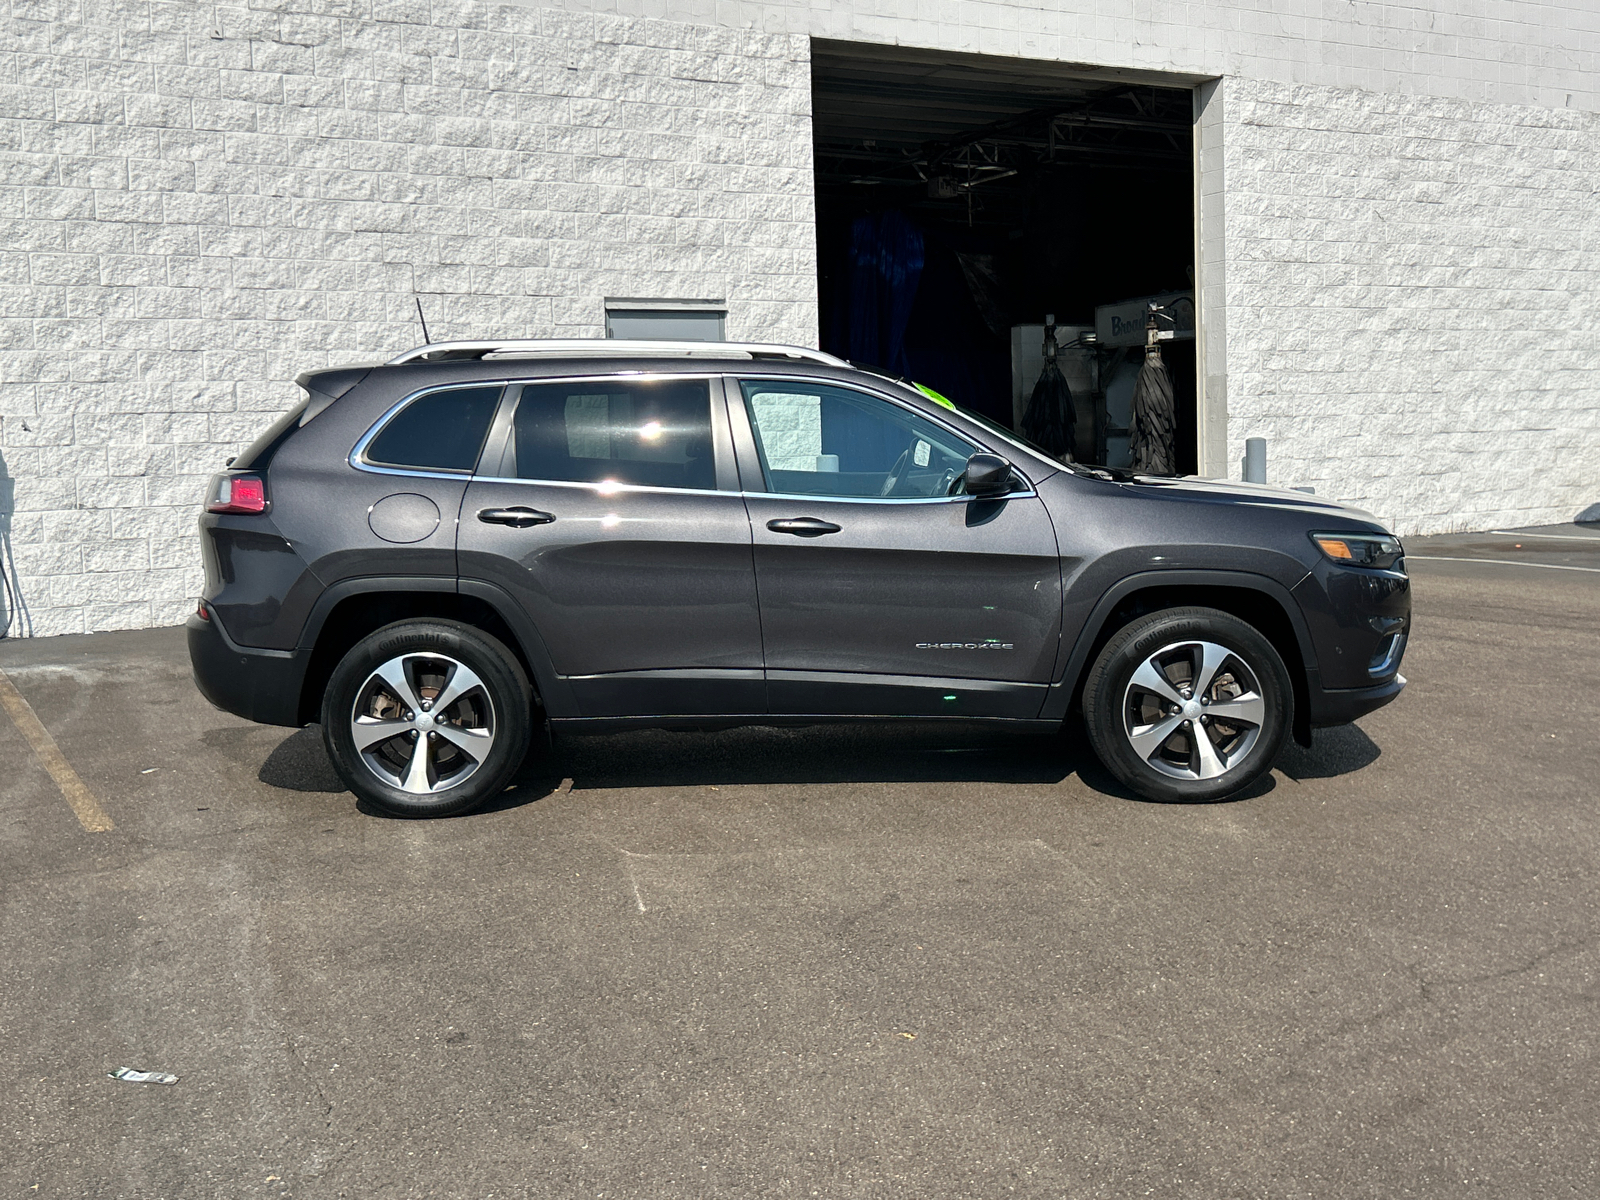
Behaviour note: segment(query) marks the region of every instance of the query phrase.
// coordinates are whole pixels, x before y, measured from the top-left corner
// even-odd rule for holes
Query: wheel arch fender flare
[[[1115,631],[1107,627],[1120,607],[1140,592],[1190,588],[1202,593],[1183,603],[1204,605],[1208,601],[1203,591],[1216,589],[1255,592],[1276,606],[1292,632],[1300,663],[1285,663],[1294,678],[1297,704],[1296,725],[1305,722],[1305,707],[1303,701],[1318,672],[1315,650],[1309,630],[1289,587],[1271,577],[1243,571],[1174,569],[1141,572],[1126,576],[1105,590],[1080,630],[1060,676],[1052,686],[1040,717],[1048,719],[1063,719],[1076,698],[1095,655]]]
[[[462,619],[455,609],[461,598],[471,598],[490,608],[516,643],[509,648],[520,657],[529,674],[537,698],[550,716],[576,715],[576,704],[564,679],[555,672],[544,640],[533,623],[506,591],[492,584],[437,576],[370,576],[345,579],[327,588],[314,605],[301,632],[297,647],[309,657],[299,709],[306,720],[315,720],[321,691],[336,664],[319,644],[330,617],[345,602],[359,596],[434,597],[439,608],[414,615]],[[405,619],[403,608],[394,619]]]
[[[576,715],[578,711],[576,700],[565,678],[556,672],[545,641],[535,622],[510,594],[497,585],[483,581],[463,579],[459,581],[459,593],[481,600],[497,613],[520,643],[531,673],[535,690],[550,716]]]

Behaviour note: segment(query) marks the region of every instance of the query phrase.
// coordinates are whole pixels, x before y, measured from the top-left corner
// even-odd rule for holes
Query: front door
[[[761,713],[766,708],[749,521],[737,489],[725,424],[712,421],[710,381],[669,375],[512,384],[507,401],[515,405],[497,466],[482,465],[462,504],[458,547],[461,577],[496,583],[513,595],[536,625],[554,667],[585,717]]]
[[[1033,718],[1043,702],[1057,653],[1061,618],[1061,576],[1053,525],[1031,487],[997,500],[959,494],[966,458],[983,448],[906,406],[854,389],[811,381],[745,379],[729,399],[754,539],[770,709],[774,714],[881,714]]]

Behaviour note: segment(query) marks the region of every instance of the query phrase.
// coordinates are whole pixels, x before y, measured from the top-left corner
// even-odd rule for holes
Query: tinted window
[[[746,381],[741,384],[755,435],[768,491],[789,494],[912,498],[942,496],[957,490],[967,459],[977,448],[930,421],[889,402],[851,390],[806,382]]]
[[[410,468],[470,471],[474,468],[502,390],[499,385],[444,390],[425,394],[398,413],[369,445],[365,455],[370,462]]]
[[[712,447],[709,383],[705,380],[631,381],[614,380],[525,385],[515,416],[514,429],[517,475],[526,479],[598,483],[603,481],[670,488],[716,490]]]

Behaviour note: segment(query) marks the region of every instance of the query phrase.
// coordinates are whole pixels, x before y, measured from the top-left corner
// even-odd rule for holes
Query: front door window
[[[930,421],[879,398],[846,389],[811,382],[745,381],[741,383],[767,492],[783,495],[919,499],[958,493],[966,460],[977,448]]]

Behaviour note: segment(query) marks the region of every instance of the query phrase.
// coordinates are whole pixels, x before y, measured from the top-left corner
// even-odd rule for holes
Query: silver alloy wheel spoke
[[[490,731],[461,727],[447,723],[436,726],[434,731],[454,745],[477,762],[481,763],[491,750],[494,742],[494,736]]]
[[[365,751],[386,740],[411,732],[415,728],[411,721],[388,720],[363,716],[358,716],[352,722],[352,730],[356,747],[359,751]]]
[[[403,790],[414,793],[430,793],[433,789],[433,781],[431,777],[431,740],[424,736],[419,736],[413,745],[411,758],[401,784]]]
[[[1231,651],[1214,643],[1202,642],[1197,645],[1200,660],[1196,663],[1191,696],[1198,697],[1205,696],[1211,687],[1217,673],[1227,658],[1231,656]]]
[[[1183,723],[1183,716],[1177,715],[1147,726],[1139,726],[1129,730],[1129,740],[1141,759],[1147,760],[1161,749]]]
[[[409,656],[392,659],[378,668],[373,674],[387,685],[394,697],[413,713],[420,711],[421,704],[411,684],[406,667]]]
[[[477,675],[462,663],[455,663],[452,671],[444,686],[432,702],[432,709],[437,712],[442,712],[458,699],[472,690],[482,688],[483,684]]]
[[[1156,657],[1152,656],[1136,670],[1130,683],[1130,687],[1152,693],[1173,704],[1182,705],[1183,699],[1156,663]]]
[[[1196,723],[1191,731],[1193,735],[1192,740],[1194,746],[1195,772],[1200,779],[1212,779],[1220,776],[1226,772],[1228,768],[1219,755],[1208,730],[1204,725]]]
[[[1227,701],[1212,703],[1207,707],[1206,712],[1213,720],[1220,719],[1230,722],[1241,722],[1256,726],[1263,725],[1265,718],[1265,701],[1253,691]]]

